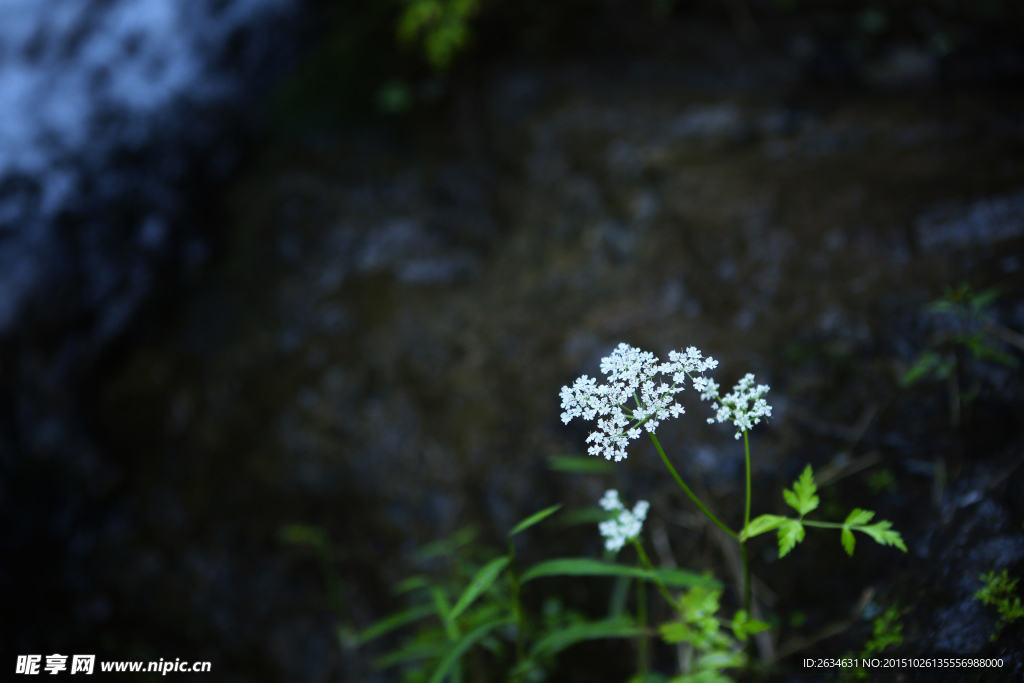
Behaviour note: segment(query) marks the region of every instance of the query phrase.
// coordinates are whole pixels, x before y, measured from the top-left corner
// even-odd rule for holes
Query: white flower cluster
[[[674,401],[674,396],[683,390],[685,378],[689,375],[698,390],[704,391],[709,380],[702,377],[693,377],[693,373],[703,373],[718,366],[718,362],[710,357],[704,358],[698,349],[690,347],[684,352],[670,352],[670,362],[662,363],[653,354],[622,343],[601,362],[601,371],[608,376],[608,383],[599,385],[596,380],[585,375],[577,379],[572,387],[564,386],[560,392],[563,422],[567,424],[574,416],[590,420],[598,418],[598,430],[588,435],[589,453],[620,461],[627,457],[626,450],[629,441],[641,435],[640,425],[653,434],[661,420],[683,414],[685,409]],[[672,385],[656,380],[659,374],[671,376]],[[635,408],[623,408],[631,399],[635,402]]]
[[[605,546],[607,550],[616,552],[622,548],[626,541],[634,539],[639,536],[649,508],[649,502],[641,500],[635,505],[632,511],[627,510],[620,500],[617,490],[612,489],[606,491],[599,504],[606,511],[618,513],[616,517],[599,524],[599,532],[605,539]]]
[[[713,406],[717,413],[715,418],[708,418],[708,423],[731,421],[738,428],[734,438],[739,439],[743,431],[747,431],[760,422],[761,417],[770,417],[772,408],[763,397],[769,390],[769,385],[754,385],[754,375],[748,372],[734,387],[731,393],[719,397],[719,385],[712,380],[702,381],[700,387],[695,379],[694,387],[702,390],[701,400],[718,401]]]

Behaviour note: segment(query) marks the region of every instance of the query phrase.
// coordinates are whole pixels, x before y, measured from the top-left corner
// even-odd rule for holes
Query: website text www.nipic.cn
[[[97,670],[104,673],[157,673],[164,675],[171,673],[207,673],[211,671],[211,663],[207,661],[183,661],[179,658],[173,661],[161,659],[157,661],[101,661],[97,663],[95,655],[64,655],[55,653],[50,655],[18,655],[15,674],[26,675],[48,674],[53,675],[61,673],[91,675]]]

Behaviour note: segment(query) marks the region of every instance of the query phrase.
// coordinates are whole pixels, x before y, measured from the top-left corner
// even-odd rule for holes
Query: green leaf
[[[547,576],[602,576],[635,578],[648,581],[659,579],[666,585],[674,587],[702,586],[719,587],[719,583],[713,579],[683,570],[675,569],[656,569],[653,573],[640,568],[586,558],[565,558],[542,562],[528,569],[521,577],[521,583]]]
[[[975,312],[980,312],[994,302],[998,297],[1000,293],[998,288],[991,288],[970,296],[969,306]]]
[[[875,513],[872,511],[855,508],[850,513],[844,522],[844,527],[862,526],[868,522],[874,517]]]
[[[389,616],[373,624],[358,635],[358,644],[363,644],[412,622],[435,613],[435,608],[430,605],[420,605]]]
[[[904,552],[908,552],[899,532],[891,530],[892,523],[886,520],[884,520],[872,525],[856,527],[857,529],[869,535],[879,544],[896,546]]]
[[[318,548],[323,548],[329,546],[329,539],[325,530],[316,526],[300,524],[290,524],[282,528],[280,533],[281,539],[285,542],[300,545],[309,545]]]
[[[425,575],[414,575],[403,580],[396,585],[393,590],[394,595],[398,595],[430,586],[430,580]]]
[[[909,369],[906,371],[901,379],[901,385],[905,388],[910,386],[924,378],[938,368],[942,362],[942,358],[939,354],[932,351],[928,351],[921,354]]]
[[[736,612],[733,618],[731,626],[736,638],[742,642],[745,642],[748,636],[770,629],[769,624],[761,621],[750,618],[746,610],[741,609]]]
[[[782,558],[792,550],[796,544],[804,539],[805,533],[804,527],[799,520],[787,519],[779,528],[778,532],[779,552],[779,557]]]
[[[510,563],[510,557],[503,556],[493,560],[480,569],[445,619],[448,623],[452,622],[485,591],[492,585],[501,572]]]
[[[373,664],[376,669],[385,669],[400,664],[438,657],[445,653],[450,645],[446,643],[426,643],[414,642],[374,660]]]
[[[559,517],[558,524],[565,527],[584,524],[596,524],[615,517],[618,513],[606,511],[598,507],[594,506],[571,510],[567,512]]]
[[[613,471],[613,465],[609,460],[593,456],[554,456],[549,458],[549,468],[554,471],[578,474],[607,474]]]
[[[430,683],[440,683],[450,672],[465,652],[494,629],[509,623],[514,623],[514,618],[504,617],[486,623],[474,629],[463,636],[454,644],[440,663],[430,679]]]
[[[698,586],[712,588],[721,588],[721,583],[713,578],[688,571],[672,568],[656,568],[652,574],[668,586],[677,588]],[[653,578],[650,572],[645,572],[645,579],[653,582]]]
[[[679,621],[675,621],[662,624],[658,627],[664,641],[669,644],[673,644],[692,641],[694,635],[694,631],[687,623]]]
[[[646,578],[646,572],[639,568],[586,558],[565,558],[541,562],[527,570],[521,577],[521,583],[545,576],[622,576],[634,578]]]
[[[478,530],[476,526],[470,525],[455,532],[451,537],[432,542],[425,545],[416,552],[415,558],[418,562],[440,556],[451,555],[459,548],[472,542],[478,534]]]
[[[709,652],[698,657],[693,668],[698,671],[705,670],[728,668],[741,668],[746,666],[747,662],[746,658],[742,652]]]
[[[507,535],[512,536],[517,534],[540,522],[561,509],[562,505],[558,504],[537,512],[519,523]]]
[[[535,645],[530,654],[531,659],[540,655],[552,655],[582,641],[609,638],[631,638],[646,634],[646,629],[638,625],[630,619],[623,617],[614,617],[606,620],[573,625],[557,630],[543,638]]]
[[[743,541],[766,532],[774,530],[783,524],[787,518],[781,516],[764,514],[751,521],[743,530],[741,534],[741,539]]]
[[[795,483],[792,490],[784,490],[784,497],[787,503],[796,510],[802,517],[817,508],[819,504],[819,499],[816,493],[817,488],[813,478],[812,468],[809,464]]]
[[[849,528],[844,526],[841,533],[841,542],[848,555],[852,557],[854,553],[855,543],[855,537],[853,533]]]

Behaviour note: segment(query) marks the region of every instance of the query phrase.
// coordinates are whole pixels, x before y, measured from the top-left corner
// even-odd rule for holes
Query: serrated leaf
[[[514,619],[507,617],[488,622],[474,629],[463,636],[454,644],[442,660],[430,679],[430,683],[440,683],[449,673],[465,652],[494,629],[509,623],[513,623]]]
[[[733,618],[731,626],[736,638],[744,643],[749,636],[769,629],[770,627],[767,623],[750,618],[746,610],[741,609],[736,612]]]
[[[403,611],[385,618],[373,624],[358,635],[358,643],[363,644],[403,626],[435,613],[435,608],[430,605],[421,605]]]
[[[875,513],[872,511],[854,508],[849,514],[844,523],[844,527],[859,526],[866,524],[868,522],[874,517]]]
[[[549,469],[566,473],[583,474],[609,474],[613,469],[612,463],[605,459],[592,456],[567,456],[554,456],[549,458]]]
[[[812,467],[808,465],[793,486],[793,490],[784,490],[783,494],[787,504],[797,510],[801,517],[817,508],[819,504],[819,499],[816,493],[817,488],[813,478]]]
[[[525,519],[519,523],[509,532],[508,536],[513,536],[523,531],[545,519],[556,512],[561,509],[562,505],[558,504],[547,508],[536,513]]]
[[[900,534],[898,532],[891,530],[891,522],[884,520],[873,525],[856,527],[857,529],[869,535],[878,543],[882,545],[891,545],[899,548],[904,552],[908,552]]]
[[[805,531],[803,526],[798,520],[788,519],[779,527],[778,533],[779,553],[779,557],[782,558],[794,548],[796,544],[804,539],[805,535]]]
[[[765,514],[758,517],[751,521],[743,530],[741,534],[741,541],[743,541],[769,531],[776,529],[784,523],[787,518],[781,516]]]
[[[694,631],[686,622],[674,621],[660,625],[658,629],[661,634],[662,638],[666,643],[673,644],[692,641],[694,635]]]
[[[530,657],[533,658],[543,654],[554,654],[582,641],[609,638],[630,638],[643,635],[648,631],[634,622],[630,619],[622,617],[615,617],[610,619],[594,622],[578,624],[557,630],[540,640],[531,651]]]
[[[841,542],[848,555],[852,557],[854,553],[855,543],[855,538],[853,533],[848,527],[843,527],[841,534]]]
[[[510,563],[510,557],[503,556],[493,560],[479,570],[445,619],[448,623],[452,622],[484,592],[492,585],[501,572]]]

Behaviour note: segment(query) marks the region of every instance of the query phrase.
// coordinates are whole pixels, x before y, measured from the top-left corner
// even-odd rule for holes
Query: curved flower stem
[[[642,544],[636,539],[630,539],[637,552],[643,566],[646,570],[652,574],[655,584],[665,600],[675,609],[678,609],[676,600],[673,598],[664,582],[654,573],[655,569],[643,548]]]
[[[751,476],[751,465],[748,432],[744,429],[743,434],[745,450],[746,489],[745,513],[743,530],[745,531],[750,524],[752,491]],[[751,574],[745,544],[745,539],[739,539],[741,553],[741,557],[744,570],[744,604],[747,614],[751,615],[752,598],[751,589]]]
[[[731,537],[738,542],[740,541],[739,535],[721,522],[718,518],[714,516],[702,502],[697,497],[683,481],[668,459],[656,436],[652,433],[648,433],[667,468],[678,484],[684,492],[705,515],[716,525]]]

